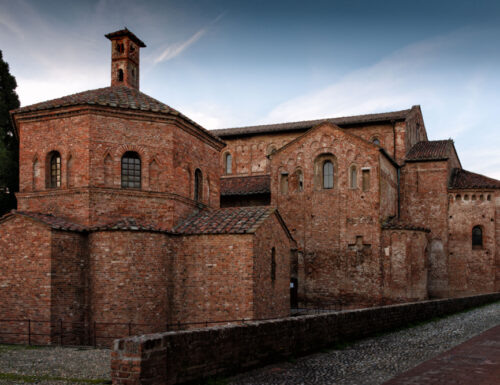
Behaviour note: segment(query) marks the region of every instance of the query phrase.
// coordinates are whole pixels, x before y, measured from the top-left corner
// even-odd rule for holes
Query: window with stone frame
[[[314,189],[318,191],[326,189],[334,189],[336,184],[335,178],[337,167],[336,159],[334,155],[330,153],[324,153],[316,157],[314,163],[314,170],[313,181]]]
[[[140,157],[138,153],[132,151],[128,151],[122,156],[121,163],[121,184],[122,188],[130,188],[141,189],[141,161]]]
[[[285,195],[288,194],[289,182],[289,174],[286,172],[281,172],[280,177],[280,192]]]
[[[362,169],[362,189],[363,191],[367,191],[370,190],[370,169]]]
[[[47,187],[50,188],[61,188],[61,157],[60,153],[56,151],[52,151],[48,156],[48,164]]]

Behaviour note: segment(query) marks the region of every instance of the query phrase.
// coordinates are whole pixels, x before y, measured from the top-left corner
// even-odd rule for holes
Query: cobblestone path
[[[233,385],[269,384],[292,385],[322,384],[329,385],[374,385],[381,384],[431,358],[495,326],[500,325],[500,301],[493,304],[400,331],[362,340],[338,350],[332,350],[299,358],[294,361],[272,365],[235,376],[229,379],[228,384]],[[406,382],[410,384],[421,384],[430,385],[430,382]],[[396,384],[407,384],[404,382]]]

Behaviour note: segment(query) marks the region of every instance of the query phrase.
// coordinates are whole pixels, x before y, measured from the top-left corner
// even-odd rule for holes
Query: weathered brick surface
[[[270,321],[251,322],[241,325],[208,328],[189,331],[164,333],[130,338],[115,341],[112,357],[112,380],[114,385],[129,384],[176,384],[196,380],[217,374],[225,374],[243,370],[275,360],[307,353],[326,347],[338,341],[359,338],[400,327],[409,323],[420,322],[438,316],[446,315],[500,299],[500,293],[454,299],[428,301],[310,316],[302,316]]]
[[[304,256],[299,263],[299,275],[304,277],[299,284],[299,291],[303,301],[320,303],[337,302],[344,305],[368,305],[381,301],[381,274],[379,261],[381,212],[379,176],[381,155],[378,148],[329,124],[325,124],[317,127],[293,143],[271,156],[271,189],[272,203],[278,207]],[[334,165],[334,185],[332,189],[324,189],[320,177],[322,170],[321,156],[330,157]],[[356,188],[351,188],[350,169],[353,165],[357,170]],[[289,180],[288,191],[284,192],[280,183],[283,173],[287,173]],[[369,172],[369,187],[363,190],[362,170]],[[303,192],[299,188],[295,170],[301,170],[303,177]],[[384,193],[394,194],[394,189],[385,188]],[[394,204],[384,205],[394,211]],[[394,202],[396,197],[383,197]],[[390,209],[384,208],[384,215]]]
[[[47,321],[51,321],[51,230],[44,225],[23,217],[11,217],[0,223],[0,269],[2,276],[0,283],[0,318],[4,320],[25,320],[29,319]],[[3,333],[19,333],[23,335],[16,335],[0,334],[0,341],[27,343],[28,339],[27,323],[8,322],[0,321],[0,328]],[[50,334],[50,324],[46,323],[32,324],[33,330],[40,334]],[[34,337],[33,342],[44,343],[50,342],[50,337]]]

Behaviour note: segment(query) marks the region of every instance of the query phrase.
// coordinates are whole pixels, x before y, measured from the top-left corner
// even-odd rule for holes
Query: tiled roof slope
[[[165,104],[143,93],[136,89],[124,86],[115,86],[86,91],[39,103],[19,108],[10,112],[13,114],[46,110],[64,107],[87,105],[111,107],[158,113],[176,116],[180,117],[197,127],[218,141],[223,143],[218,137],[198,124],[176,110]]]
[[[82,232],[87,231],[86,227],[72,222],[60,217],[57,217],[50,214],[43,214],[35,212],[22,211],[12,210],[9,214],[5,215],[2,219],[6,218],[13,215],[18,215],[30,218],[34,220],[45,224],[49,226],[53,229],[69,231]]]
[[[171,233],[170,231],[160,228],[154,224],[132,218],[123,218],[116,221],[100,225],[93,226],[90,230],[95,231],[117,230],[140,231],[160,232],[167,233]]]
[[[270,193],[270,175],[261,175],[259,176],[245,176],[239,177],[221,178],[221,196],[247,195],[256,194]]]
[[[201,211],[190,217],[174,229],[175,233],[188,234],[238,234],[253,233],[265,219],[267,219],[275,210],[275,208],[256,206],[252,207],[238,207],[222,208],[214,210],[207,210]]]
[[[116,37],[118,38],[123,36],[127,36],[138,45],[143,48],[146,47],[146,46],[142,40],[141,40],[134,34],[126,28],[123,29],[115,32],[109,33],[104,36],[108,38],[108,39],[112,39]]]
[[[264,133],[268,133],[290,131],[304,131],[308,130],[316,125],[326,121],[341,126],[397,120],[405,120],[413,109],[404,110],[384,113],[361,115],[333,118],[329,118],[305,121],[291,122],[275,124],[220,129],[210,131],[221,138],[240,135],[248,135]]]
[[[475,173],[461,169],[455,168],[452,173],[450,183],[450,189],[500,189],[500,181],[495,179],[491,178]]]
[[[451,151],[453,151],[453,140],[438,140],[436,141],[422,141],[417,143],[411,148],[406,157],[406,161],[414,161],[437,160],[442,160],[450,158]]]

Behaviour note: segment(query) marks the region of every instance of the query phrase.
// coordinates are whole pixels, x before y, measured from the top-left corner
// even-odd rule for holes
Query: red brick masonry
[[[111,364],[113,385],[156,384],[178,384],[218,374],[229,374],[290,356],[309,353],[328,346],[340,340],[360,338],[406,325],[411,322],[419,322],[433,317],[446,315],[486,303],[500,300],[500,293],[486,295],[413,303],[346,311],[335,313],[307,316],[301,316],[268,321],[249,322],[242,325],[224,326],[186,331],[162,333],[128,338],[115,341]]]
[[[454,348],[437,356],[433,359],[427,361],[407,372],[402,374],[387,382],[383,385],[435,385],[467,385],[471,384],[478,385],[492,385],[500,383],[500,324]]]

